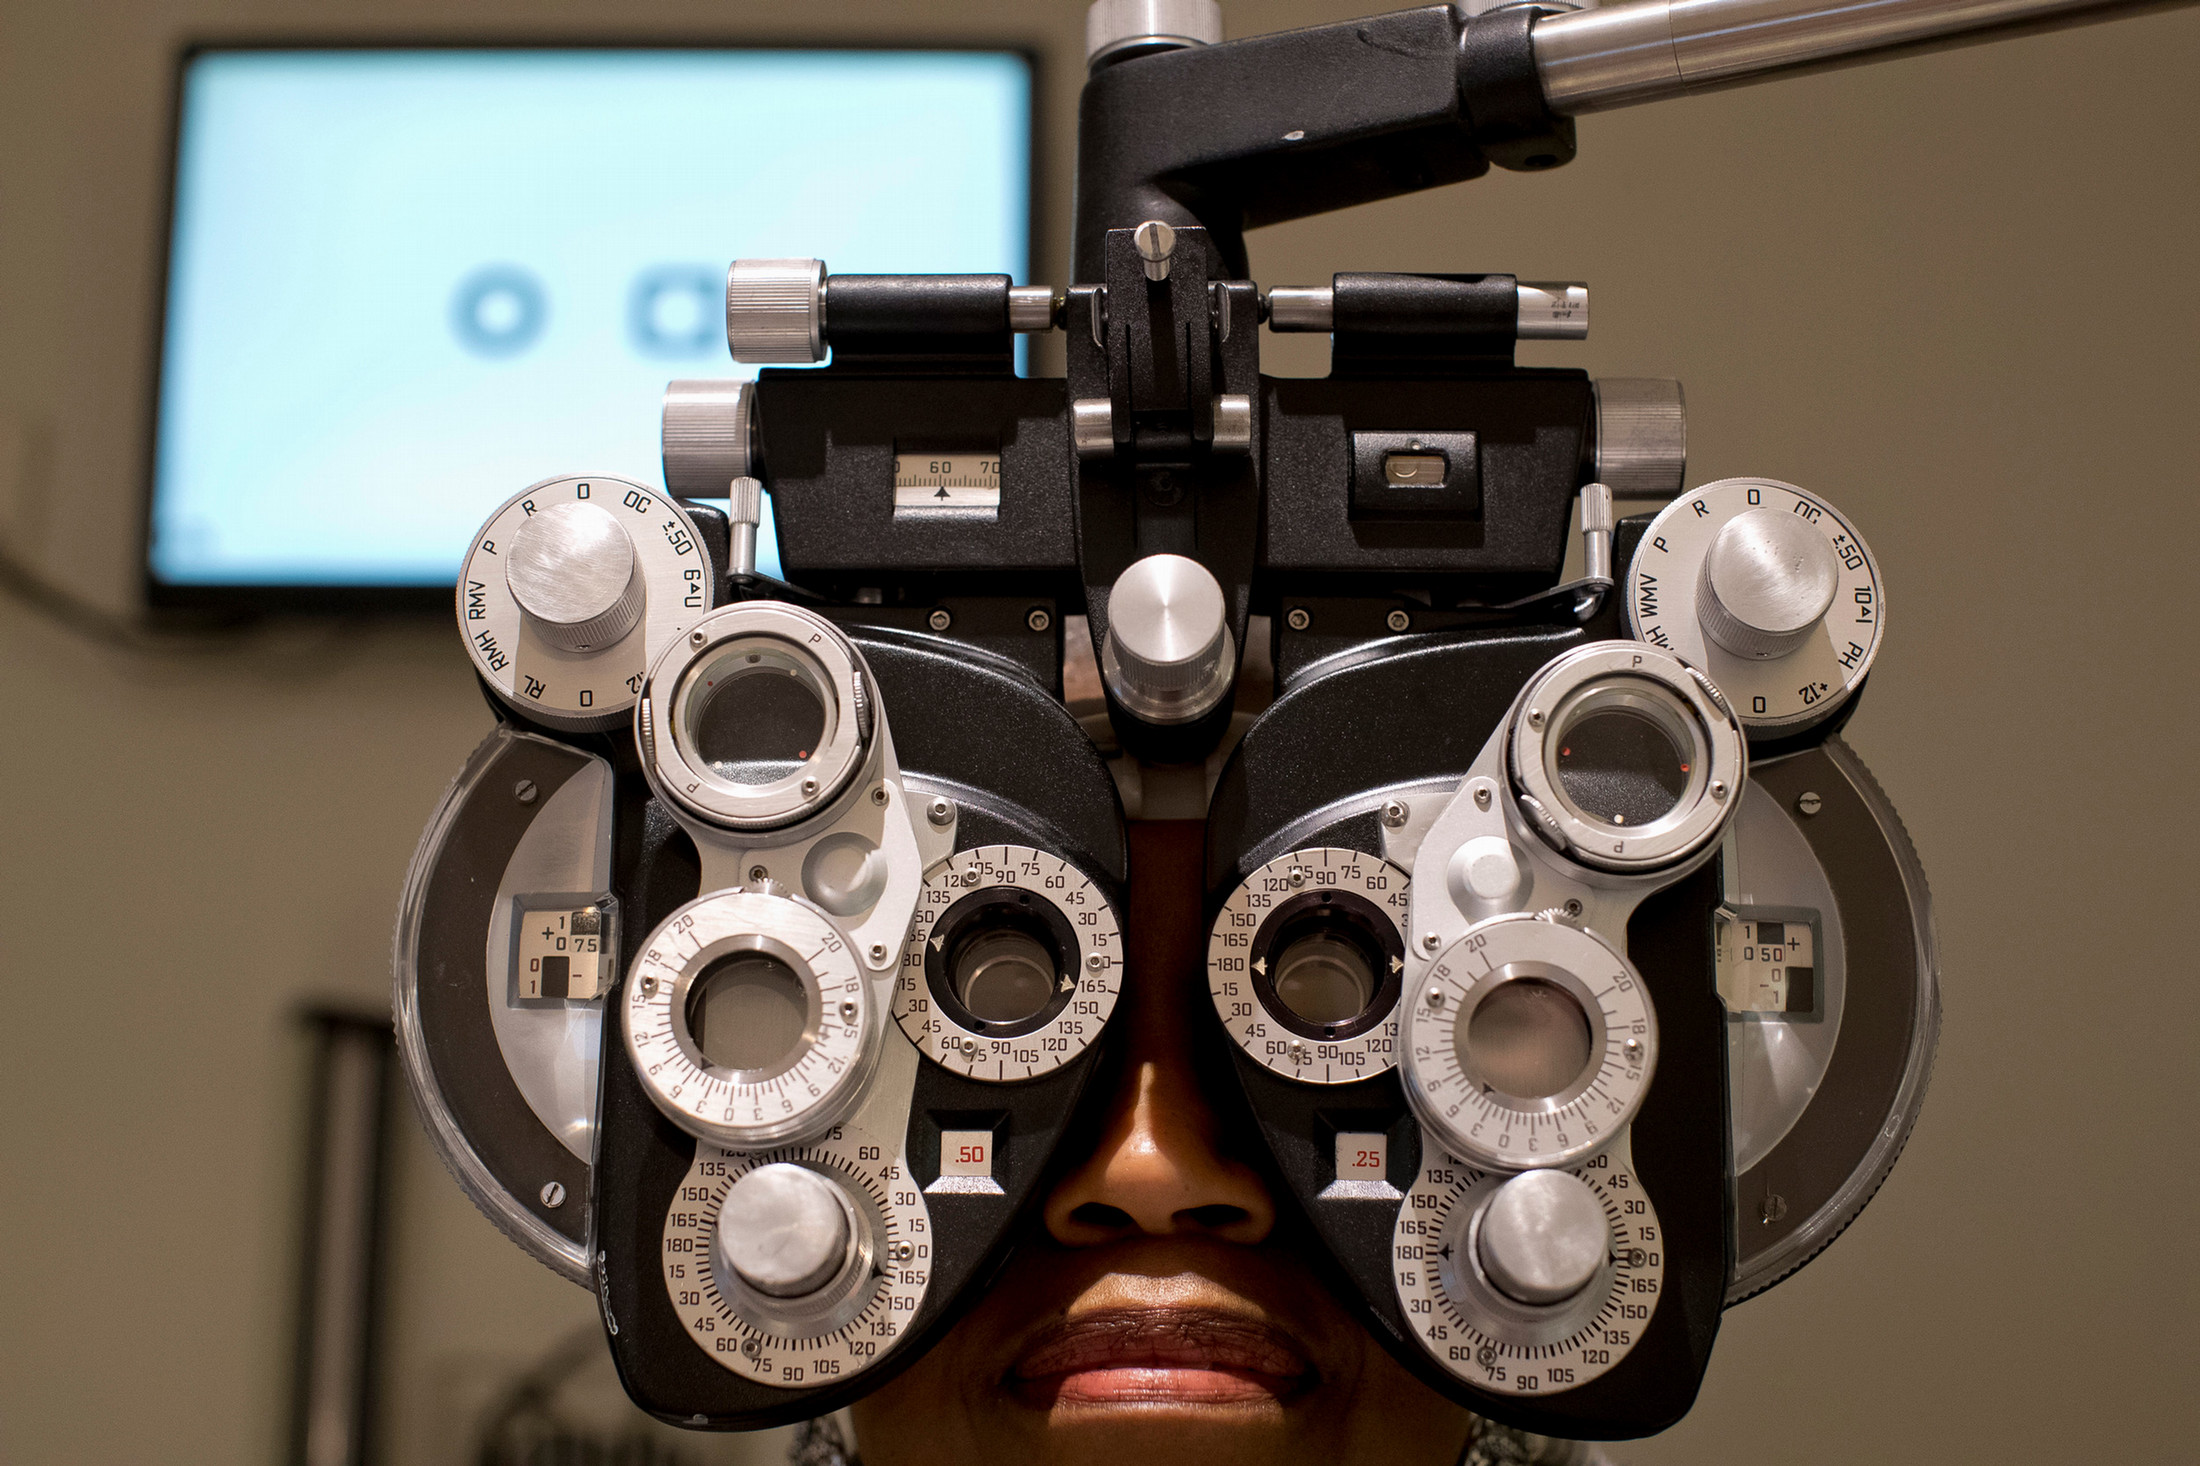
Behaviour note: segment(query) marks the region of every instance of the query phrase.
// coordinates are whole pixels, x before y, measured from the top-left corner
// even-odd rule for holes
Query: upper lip
[[[1293,1380],[1309,1379],[1315,1371],[1305,1349],[1291,1333],[1271,1323],[1210,1308],[1176,1307],[1110,1309],[1058,1320],[1041,1329],[1028,1343],[1011,1374],[1017,1381],[1031,1381],[1089,1370],[1137,1368],[1181,1368],[1247,1372]]]

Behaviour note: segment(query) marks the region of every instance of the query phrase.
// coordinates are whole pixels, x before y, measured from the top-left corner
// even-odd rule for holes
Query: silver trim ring
[[[1516,704],[1507,742],[1508,770],[1527,822],[1552,845],[1585,864],[1613,871],[1636,872],[1674,865],[1703,850],[1718,837],[1737,805],[1747,772],[1746,747],[1738,724],[1710,684],[1677,658],[1641,643],[1604,642],[1578,648],[1551,661],[1530,683]],[[1588,714],[1625,709],[1663,729],[1686,753],[1687,782],[1671,810],[1641,826],[1622,826],[1584,812],[1567,793],[1555,767],[1567,730]]]
[[[713,611],[665,649],[652,669],[637,708],[637,736],[646,776],[654,791],[701,821],[726,829],[753,832],[785,828],[824,810],[852,784],[870,754],[872,726],[865,670],[858,652],[834,624],[814,614],[780,602],[745,602]],[[821,741],[796,770],[764,784],[742,784],[721,776],[690,745],[690,713],[719,661],[740,656],[762,668],[764,659],[805,681],[826,711]]]
[[[706,895],[675,910],[648,936],[619,996],[625,1052],[651,1101],[673,1122],[692,1136],[733,1149],[750,1150],[818,1135],[846,1117],[863,1099],[882,1044],[882,1009],[845,938],[823,913],[796,898],[730,889]],[[696,979],[718,959],[740,951],[763,951],[783,963],[804,989],[804,1029],[783,1062],[761,1069],[733,1070],[719,1067],[699,1052],[688,1023],[687,998]]]

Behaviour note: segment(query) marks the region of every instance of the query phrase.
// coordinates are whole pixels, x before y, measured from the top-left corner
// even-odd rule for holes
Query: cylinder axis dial
[[[661,1234],[661,1260],[666,1289],[685,1332],[722,1368],[762,1384],[795,1388],[854,1376],[888,1355],[921,1306],[931,1273],[930,1216],[922,1194],[898,1156],[882,1162],[875,1147],[828,1135],[810,1144],[741,1155],[707,1144],[699,1146]]]
[[[1512,1176],[1481,1171],[1431,1147],[1396,1222],[1393,1240],[1395,1287],[1409,1325],[1433,1358],[1451,1373],[1482,1389],[1505,1395],[1554,1394],[1585,1384],[1618,1364],[1639,1341],[1661,1294],[1663,1275],[1660,1223],[1639,1180],[1619,1155],[1599,1155],[1567,1169]]]
[[[1207,964],[1211,997],[1225,1028],[1245,1053],[1279,1075],[1311,1084],[1347,1084],[1386,1073],[1397,1063],[1397,1002],[1404,955],[1402,927],[1408,908],[1408,875],[1377,856],[1337,847],[1312,847],[1280,856],[1252,872],[1226,900],[1211,929]]]
[[[906,944],[893,995],[894,1018],[923,1054],[952,1071],[982,1081],[1006,1082],[1039,1077],[1073,1060],[1098,1038],[1118,999],[1123,975],[1122,943],[1116,916],[1102,891],[1081,872],[1056,856],[1024,846],[994,845],[958,852],[928,874]]]
[[[476,537],[459,576],[456,600],[458,623],[473,663],[499,698],[536,722],[570,731],[596,731],[627,722],[654,655],[712,607],[714,574],[691,520],[675,502],[656,490],[606,476],[547,479],[510,499],[494,513]]]
[[[653,1102],[688,1134],[731,1148],[750,1149],[819,1134],[843,1118],[861,1098],[879,1050],[881,1021],[876,1002],[848,944],[828,918],[805,902],[766,893],[731,890],[709,894],[678,909],[651,934],[628,980],[624,998],[626,1051]]]
[[[1741,477],[1708,484],[1666,506],[1649,525],[1628,572],[1627,613],[1634,636],[1703,669],[1728,697],[1739,720],[1754,733],[1774,735],[1802,730],[1834,713],[1866,676],[1880,642],[1885,610],[1877,566],[1860,536],[1834,508],[1788,483]]]
[[[1597,935],[1541,916],[1514,913],[1477,923],[1439,956],[1404,1004],[1400,1036],[1402,1076],[1410,1105],[1436,1143],[1476,1165],[1511,1170],[1569,1166],[1609,1144],[1636,1113],[1653,1071],[1656,1049],[1656,1022],[1639,977],[1627,959]]]

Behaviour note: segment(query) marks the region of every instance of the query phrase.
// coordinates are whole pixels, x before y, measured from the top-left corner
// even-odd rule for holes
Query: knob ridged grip
[[[668,384],[662,403],[661,450],[666,486],[671,493],[682,498],[724,498],[729,482],[750,472],[752,384],[734,380],[675,380]]]
[[[1225,597],[1215,577],[1200,563],[1180,555],[1160,554],[1139,559],[1116,580],[1107,602],[1108,628],[1102,647],[1101,670],[1110,690],[1122,706],[1144,722],[1173,725],[1198,719],[1229,696],[1236,669],[1234,642],[1228,627]]]
[[[763,1165],[742,1175],[728,1191],[721,1205],[712,1245],[713,1269],[731,1272],[756,1291],[774,1298],[800,1298],[816,1292],[834,1278],[846,1262],[852,1243],[849,1210],[834,1182],[820,1173],[790,1162]]]
[[[746,363],[809,363],[822,360],[824,354],[825,264],[815,259],[735,260],[728,272],[726,317],[729,348],[734,359]]]
[[[1701,570],[1696,613],[1707,637],[1731,653],[1755,660],[1770,660],[1790,653],[1809,637],[1829,610],[1839,585],[1840,567],[1825,537],[1798,517],[1768,508],[1749,509],[1728,522],[1713,540]]]
[[[1605,378],[1593,383],[1597,436],[1594,459],[1595,478],[1608,486],[1616,499],[1670,499],[1682,492],[1686,463],[1686,415],[1681,384],[1677,380]]]
[[[1598,1274],[1610,1249],[1610,1229],[1602,1207],[1588,1184],[1562,1171],[1540,1170],[1518,1175],[1498,1188],[1480,1216],[1475,1252],[1485,1274],[1500,1291],[1520,1302],[1540,1306],[1559,1303],[1580,1293]]]
[[[1222,11],[1218,0],[1095,0],[1086,15],[1086,47],[1088,64],[1117,51],[1134,46],[1174,46],[1179,48],[1220,43],[1224,35]]]
[[[601,650],[622,641],[640,620],[645,604],[644,584],[631,540],[609,512],[591,503],[571,502],[552,506],[528,518],[514,535],[505,566],[506,583],[531,627],[544,643],[575,654]]]

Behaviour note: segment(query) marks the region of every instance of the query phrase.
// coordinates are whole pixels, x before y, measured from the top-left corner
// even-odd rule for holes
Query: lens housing
[[[1747,770],[1742,732],[1723,698],[1705,677],[1667,653],[1639,643],[1603,642],[1579,648],[1552,661],[1533,679],[1516,706],[1508,741],[1508,763],[1519,809],[1547,842],[1585,864],[1613,871],[1637,872],[1673,866],[1703,851],[1715,839],[1739,800]]]
[[[848,789],[871,756],[873,719],[866,675],[859,655],[836,626],[809,612],[777,602],[748,602],[714,611],[661,655],[643,691],[637,714],[637,735],[651,787],[683,811],[709,824],[736,831],[763,832],[797,824],[828,808]]]

